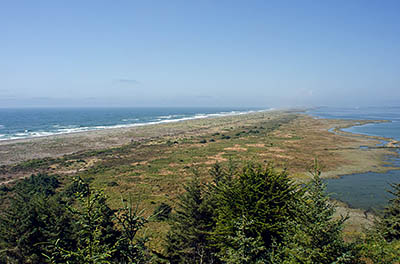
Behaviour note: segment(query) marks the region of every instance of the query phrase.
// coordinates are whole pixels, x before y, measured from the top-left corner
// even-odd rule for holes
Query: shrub
[[[109,183],[108,181],[107,186],[112,187],[120,185],[116,182],[114,181],[113,181],[110,182]]]
[[[55,189],[59,187],[60,183],[57,176],[44,174],[38,173],[40,174],[33,174],[28,178],[24,179],[16,184],[14,188],[17,192],[19,192],[29,194],[34,194],[39,193],[44,195],[47,196],[53,195],[55,193]]]
[[[161,221],[164,220],[168,219],[170,215],[172,210],[171,206],[165,203],[161,203],[154,211],[153,215],[154,215],[156,219]]]

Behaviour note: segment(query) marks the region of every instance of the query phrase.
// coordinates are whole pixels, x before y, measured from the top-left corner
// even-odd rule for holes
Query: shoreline
[[[371,151],[377,152],[370,157],[377,159],[379,164],[363,167],[349,169],[348,167],[340,171],[340,168],[328,171],[322,173],[321,177],[326,178],[339,178],[354,174],[371,172],[382,173],[394,170],[400,170],[400,166],[395,166],[392,162],[388,160],[388,156],[400,157],[400,153],[394,150],[400,149],[400,141],[391,138],[379,136],[369,135],[359,133],[343,131],[343,129],[371,124],[374,124],[390,122],[389,120],[380,120],[346,119],[338,119],[322,118],[307,114],[311,117],[320,120],[332,121],[332,124],[339,120],[346,123],[338,125],[334,124],[327,129],[328,132],[335,135],[347,138],[362,139],[365,143],[354,150],[360,150],[360,153]],[[326,149],[329,150],[337,150],[339,151],[347,148],[337,148],[335,149]],[[349,147],[349,149],[354,149],[353,147]],[[385,153],[377,153],[380,151]]]
[[[371,135],[353,132],[343,131],[343,129],[349,128],[357,126],[362,126],[366,125],[383,123],[390,122],[389,120],[365,120],[355,125],[340,126],[331,128],[330,132],[340,135],[351,137],[355,137],[364,138],[372,140],[377,140],[382,142],[373,146],[360,146],[360,147],[365,147],[364,150],[383,149],[389,150],[393,153],[391,153],[382,157],[382,162],[386,162],[393,165],[393,163],[389,161],[387,156],[395,156],[398,158],[400,157],[400,153],[394,151],[400,149],[399,145],[400,141],[396,140],[397,139],[387,137]],[[400,166],[395,165],[390,167],[381,168],[378,170],[370,170],[362,172],[355,172],[357,173],[380,172],[382,173],[394,170],[400,170]],[[348,173],[346,174],[340,174],[337,178],[345,177],[346,175],[350,175],[355,173]]]
[[[73,132],[36,137],[16,139],[4,140],[0,140],[0,166],[13,164],[27,160],[54,156],[58,157],[64,155],[71,154],[76,152],[114,147],[116,147],[135,142],[166,136],[167,137],[176,134],[189,133],[204,129],[203,123],[225,123],[234,122],[244,117],[267,113],[275,114],[280,113],[291,112],[291,110],[280,110],[267,109],[263,110],[252,111],[244,113],[208,116],[203,118],[193,118],[182,120],[178,120],[171,122],[145,123],[127,127],[111,127],[103,129]],[[50,149],[53,146],[58,148],[65,146],[64,150],[58,151],[52,151],[48,149],[42,153],[35,151],[36,153],[15,158],[9,157],[9,159],[4,158],[4,155],[10,155],[10,151],[17,150],[17,155],[23,152],[22,148],[40,147],[40,145],[48,145]],[[214,124],[208,124],[209,128]],[[56,145],[61,142],[61,146]],[[217,128],[221,124],[217,124]]]
[[[324,173],[320,175],[326,179],[338,179],[356,174],[373,173],[386,173],[391,171],[400,170],[400,166],[397,166],[388,160],[388,156],[400,157],[400,153],[395,151],[399,149],[399,141],[392,138],[371,135],[367,135],[359,133],[343,131],[343,129],[358,126],[381,123],[391,121],[385,120],[354,120],[355,124],[335,125],[329,128],[328,131],[333,134],[350,138],[356,138],[365,139],[371,143],[374,142],[373,145],[361,145],[360,147],[367,147],[362,151],[390,151],[390,153],[384,154],[378,154],[377,156],[381,163],[379,166],[372,166],[368,169],[364,169],[352,171],[350,170],[340,171],[336,170]],[[347,235],[350,238],[363,232],[364,228],[373,226],[374,223],[377,217],[377,212],[372,210],[351,206],[348,202],[331,197],[330,199],[336,209],[334,217],[338,219],[346,215],[349,216],[344,227],[344,231]],[[377,141],[382,142],[377,144],[376,145]],[[390,165],[390,167],[384,167]]]
[[[318,158],[327,163],[327,170],[323,171],[322,178],[336,178],[349,174],[372,171],[377,172],[388,171],[394,169],[385,162],[385,156],[397,154],[390,151],[397,142],[391,141],[383,147],[375,147],[379,140],[390,140],[386,138],[351,133],[339,130],[356,125],[380,122],[384,121],[364,120],[315,119],[315,117],[297,110],[266,110],[243,114],[212,117],[140,126],[97,130],[10,141],[0,141],[0,177],[2,168],[14,167],[32,160],[68,158],[70,156],[127,146],[134,144],[157,145],[161,142],[176,142],[183,139],[198,141],[205,135],[235,129],[240,131],[241,127],[259,124],[273,120],[279,120],[288,116],[296,116],[297,120],[294,124],[288,123],[264,137],[252,135],[254,143],[248,144],[236,140],[232,145],[219,150],[220,155],[233,155],[240,158],[244,151],[252,151],[258,158],[277,162],[279,166],[293,165],[292,172],[295,178],[307,179],[307,164],[314,158]],[[369,155],[366,155],[367,151],[360,149],[361,146],[367,146]],[[299,156],[303,156],[304,162],[297,162]],[[266,140],[272,142],[266,144]],[[210,152],[207,156],[213,156]],[[331,155],[335,159],[329,159]],[[206,152],[203,157],[207,158]]]
[[[292,110],[275,110],[259,113],[254,113],[232,116],[216,117],[128,128],[109,129],[22,140],[6,144],[0,142],[0,186],[37,173],[57,174],[65,181],[77,176],[90,178],[95,186],[103,188],[110,197],[110,206],[118,206],[121,196],[141,197],[141,202],[150,212],[161,202],[173,204],[183,189],[182,185],[192,177],[191,168],[195,167],[204,182],[211,180],[207,171],[217,162],[227,164],[231,159],[242,164],[248,162],[255,162],[266,165],[273,161],[276,168],[287,168],[290,176],[294,181],[303,182],[310,180],[308,168],[316,157],[324,167],[322,178],[336,178],[350,174],[372,171],[379,172],[393,170],[384,159],[388,155],[394,155],[393,148],[373,148],[384,138],[346,132],[339,129],[356,125],[383,121],[324,119],[316,119],[311,115]],[[360,209],[349,208],[344,203],[338,203],[337,216],[348,213],[351,217],[346,228],[349,232],[360,229],[360,224],[370,225],[374,216]],[[368,146],[369,150],[362,150],[360,146]]]
[[[163,124],[183,122],[193,120],[224,117],[235,116],[257,113],[267,112],[276,110],[273,107],[268,109],[254,110],[242,111],[220,112],[208,114],[199,113],[192,116],[185,117],[174,119],[167,119],[155,121],[151,121],[142,123],[120,124],[110,125],[109,126],[101,125],[89,127],[83,127],[71,128],[72,131],[61,132],[41,131],[31,132],[36,133],[44,133],[43,135],[20,137],[19,138],[15,137],[0,139],[0,145],[9,143],[16,143],[34,139],[39,138],[44,138],[58,136],[73,134],[86,133],[102,131],[106,130],[110,130],[129,129],[137,127],[147,126]]]
[[[355,127],[353,126],[346,126],[340,127],[332,127],[329,132],[350,137],[355,137],[366,138],[372,140],[377,140],[381,142],[375,146],[370,146],[366,147],[366,151],[373,149],[385,149],[390,151],[390,154],[381,156],[382,162],[386,162],[392,166],[389,168],[384,169],[382,164],[379,169],[342,174],[337,175],[337,177],[332,177],[338,179],[350,176],[354,174],[381,173],[387,173],[400,170],[400,166],[393,163],[388,156],[394,156],[398,159],[400,156],[399,148],[399,141],[392,138],[385,137],[345,131],[341,130],[346,128]],[[348,202],[341,199],[331,197],[332,202],[336,207],[335,217],[339,218],[346,214],[349,217],[345,225],[344,231],[351,236],[358,233],[362,233],[365,227],[373,226],[379,214],[379,212],[373,209],[367,209],[353,206]],[[372,122],[367,121],[362,124],[356,124],[355,126],[361,126],[376,123],[391,122],[387,120],[375,120]]]
[[[110,129],[32,139],[0,145],[0,181],[0,185],[12,182],[35,173],[46,173],[57,174],[66,181],[75,176],[92,178],[94,185],[103,188],[110,197],[111,206],[119,204],[121,195],[141,195],[143,204],[151,211],[160,202],[174,202],[178,194],[182,192],[182,185],[192,177],[191,167],[196,167],[203,180],[210,181],[207,177],[209,169],[217,162],[227,164],[231,159],[242,164],[248,162],[256,162],[262,164],[274,163],[276,168],[287,168],[291,178],[298,182],[309,181],[308,167],[316,157],[324,167],[322,178],[335,178],[354,173],[373,171],[390,171],[392,167],[386,167],[385,156],[394,154],[390,148],[373,148],[366,150],[360,149],[361,146],[375,147],[381,138],[342,132],[333,133],[330,129],[338,129],[371,122],[358,120],[317,119],[307,114],[286,110],[276,110],[260,113],[254,113],[232,116],[217,117],[129,128]],[[342,203],[337,212],[349,212],[351,216],[350,229],[359,229],[359,223],[370,224],[372,218],[359,209],[348,208]]]

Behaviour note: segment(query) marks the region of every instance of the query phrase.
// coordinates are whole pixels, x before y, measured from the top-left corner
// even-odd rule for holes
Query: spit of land
[[[0,142],[0,184],[10,184],[17,179],[36,173],[47,173],[58,174],[66,181],[75,176],[90,178],[94,186],[104,188],[113,206],[120,205],[121,197],[131,197],[139,201],[149,214],[161,201],[173,205],[179,193],[183,192],[183,185],[193,174],[195,169],[203,181],[210,181],[209,170],[216,162],[223,164],[230,162],[240,165],[247,162],[272,163],[279,169],[287,169],[291,177],[296,181],[307,181],[310,177],[308,170],[316,157],[323,166],[323,177],[337,177],[341,175],[370,171],[383,171],[393,169],[384,158],[388,155],[397,155],[393,150],[397,145],[393,140],[341,132],[340,128],[380,121],[319,119],[305,114],[297,110],[282,110],[252,113],[241,115],[210,118],[128,128],[110,129],[80,133],[59,135],[48,137]],[[372,219],[360,210],[346,208],[342,204],[337,211],[350,211],[349,232],[356,230],[363,224],[368,224]],[[164,233],[166,223],[158,223],[154,228]],[[386,145],[377,147],[381,140],[388,140]]]

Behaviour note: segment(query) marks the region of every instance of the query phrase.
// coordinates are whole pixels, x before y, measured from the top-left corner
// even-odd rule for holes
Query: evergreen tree
[[[285,170],[277,172],[271,165],[264,169],[260,166],[250,165],[246,165],[242,170],[237,177],[227,184],[222,184],[217,188],[215,200],[217,201],[216,212],[216,227],[213,233],[213,238],[223,254],[232,249],[236,250],[235,241],[229,238],[235,237],[237,230],[237,223],[240,223],[244,218],[249,220],[246,227],[246,238],[260,239],[267,250],[275,239],[279,241],[283,238],[285,225],[289,218],[295,217],[295,211],[293,207],[294,202],[300,198],[298,188],[289,179]]]
[[[59,187],[60,183],[56,175],[51,175],[40,173],[36,174],[33,174],[29,177],[18,182],[13,188],[15,192],[26,195],[28,197],[29,195],[40,194],[47,196],[54,195],[57,188]]]
[[[138,238],[137,234],[144,226],[148,221],[151,216],[148,218],[144,218],[142,215],[143,211],[138,211],[138,204],[134,207],[131,201],[130,204],[123,202],[123,206],[118,210],[116,214],[116,218],[118,226],[121,231],[121,234],[118,239],[116,246],[116,251],[118,263],[133,263],[138,264],[147,263],[149,259],[149,253],[145,244],[147,241],[147,237],[142,237]]]
[[[312,173],[313,179],[308,185],[306,189],[307,191],[296,207],[300,213],[298,217],[288,222],[286,234],[284,242],[276,244],[274,253],[271,255],[272,263],[308,263],[312,264],[351,263],[359,263],[360,256],[353,244],[345,243],[342,236],[343,225],[347,218],[342,216],[340,219],[332,219],[335,212],[335,206],[330,202],[328,197],[325,192],[326,187],[320,178],[320,169],[316,160],[314,166]]]
[[[390,200],[383,213],[382,218],[377,218],[375,225],[371,230],[367,230],[365,238],[359,242],[363,255],[374,264],[385,264],[400,263],[400,184],[391,184],[392,190],[388,191],[395,196]]]
[[[55,193],[55,189],[58,185],[58,181],[54,181],[53,176],[41,175],[35,175],[30,178],[17,183],[13,189],[8,206],[0,215],[0,263],[139,263],[146,263],[148,256],[144,239],[137,239],[136,234],[148,220],[140,216],[137,210],[126,204],[116,212],[107,206],[107,198],[102,191],[93,189],[86,183],[79,179],[73,183],[73,187],[66,190],[77,190],[76,199],[67,196],[63,193]]]
[[[388,204],[385,209],[383,216],[381,220],[378,224],[379,231],[380,231],[385,239],[389,242],[396,240],[400,240],[400,183],[398,184],[390,184],[393,190],[389,191],[394,197],[390,199]]]
[[[363,257],[369,261],[366,263],[377,264],[395,264],[400,263],[400,241],[396,240],[389,242],[385,240],[382,233],[381,233],[375,229],[367,230],[365,238],[359,239],[358,244]]]
[[[42,175],[33,175],[29,178],[17,183],[14,188],[14,192],[10,198],[9,205],[2,213],[0,219],[0,242],[2,261],[9,263],[44,263],[46,259],[45,255],[50,254],[51,250],[49,243],[59,240],[62,245],[67,248],[74,247],[70,240],[73,236],[69,213],[66,211],[65,202],[58,196],[53,194],[58,182],[54,176]]]
[[[213,229],[214,223],[212,219],[212,212],[207,204],[208,198],[205,194],[204,187],[199,181],[198,177],[196,175],[185,187],[186,192],[181,195],[177,204],[176,213],[172,216],[171,229],[167,236],[167,246],[166,244],[167,257],[171,263],[212,263],[216,260],[213,255],[213,251],[210,247],[209,236],[209,232]]]
[[[106,203],[106,197],[102,191],[93,189],[88,185],[78,178],[79,184],[84,185],[83,191],[76,194],[77,196],[77,205],[68,207],[72,216],[72,220],[74,224],[73,229],[76,236],[76,248],[72,250],[65,248],[57,242],[54,245],[55,250],[49,258],[54,263],[56,263],[55,258],[61,258],[70,263],[107,263],[112,261],[116,253],[116,245],[121,232],[115,228],[113,220],[114,218],[114,211],[109,208]]]
[[[162,202],[159,206],[155,209],[153,214],[155,218],[159,221],[163,221],[168,219],[170,216],[171,210],[172,212],[172,207],[168,204]]]
[[[220,254],[220,258],[224,263],[235,264],[261,264],[268,263],[268,252],[260,236],[255,238],[247,235],[248,231],[248,227],[252,225],[252,221],[248,221],[247,219],[243,218],[240,223],[236,223],[236,231],[234,235],[227,238],[231,241],[232,247],[227,248],[224,254]]]

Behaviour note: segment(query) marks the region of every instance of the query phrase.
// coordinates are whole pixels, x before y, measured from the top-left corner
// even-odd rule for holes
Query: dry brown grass
[[[241,146],[237,144],[231,147],[228,147],[224,148],[224,150],[229,151],[240,151],[238,152],[243,151],[247,151],[247,148],[241,147]]]
[[[338,131],[335,135],[327,130],[331,129],[350,126],[361,121],[315,119],[305,115],[281,111],[271,112],[184,122],[117,130],[99,131],[92,133],[69,135],[0,144],[0,162],[6,165],[4,170],[0,174],[0,181],[7,182],[38,172],[61,173],[67,178],[77,175],[93,178],[93,184],[105,189],[111,200],[111,206],[119,206],[121,196],[131,196],[140,201],[149,215],[160,202],[174,204],[178,195],[183,191],[183,186],[193,175],[192,170],[195,166],[203,182],[210,181],[209,168],[216,163],[227,163],[230,158],[240,164],[248,161],[262,163],[273,162],[277,168],[287,168],[290,175],[298,181],[305,181],[310,178],[307,172],[314,159],[318,158],[323,167],[323,178],[358,172],[387,170],[391,167],[383,167],[383,156],[394,153],[388,148],[376,148],[363,151],[360,146],[376,146],[379,138],[359,136]],[[45,156],[63,157],[37,167],[17,169],[13,164],[32,158]],[[352,221],[348,232],[358,232],[361,225],[365,223],[362,213],[341,206],[340,211],[350,212]],[[162,223],[153,227],[162,236],[166,233],[167,227]],[[117,186],[107,186],[111,182],[117,182]],[[198,143],[205,138],[207,143]],[[389,146],[395,146],[396,142],[391,142]],[[72,151],[79,153],[71,155]]]

